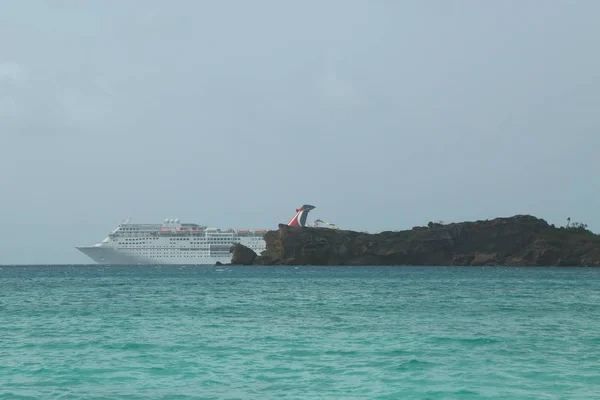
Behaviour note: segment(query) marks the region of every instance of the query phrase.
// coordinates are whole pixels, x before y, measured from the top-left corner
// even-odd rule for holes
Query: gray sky
[[[66,1],[0,0],[0,179],[4,225],[0,235],[0,263],[78,263],[91,261],[72,246],[96,243],[128,215],[136,222],[157,223],[168,217],[225,228],[273,228],[288,220],[302,203],[316,205],[308,219],[321,218],[349,229],[377,231],[412,228],[432,220],[461,221],[528,213],[562,225],[568,215],[600,232],[600,187],[598,183],[600,139],[600,2],[594,0],[462,1],[438,0],[392,1],[179,1],[138,0]]]

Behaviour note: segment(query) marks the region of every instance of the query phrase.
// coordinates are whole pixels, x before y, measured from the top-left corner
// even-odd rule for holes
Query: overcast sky
[[[0,157],[3,222],[0,234],[0,263],[89,263],[73,246],[97,243],[126,216],[139,223],[156,223],[168,217],[224,228],[275,228],[288,220],[302,203],[316,205],[308,220],[320,217],[348,229],[376,231],[406,229],[434,220],[461,221],[529,213],[561,226],[568,215],[600,232],[600,24],[600,1],[590,0],[466,1],[436,0],[244,1],[0,0]]]

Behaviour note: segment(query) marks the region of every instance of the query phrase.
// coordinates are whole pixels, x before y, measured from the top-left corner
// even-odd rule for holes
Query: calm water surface
[[[135,399],[139,398],[298,399],[467,399],[490,398],[525,399],[600,399],[600,269],[526,268],[350,267],[117,267],[93,266],[24,266],[0,268],[0,399]]]

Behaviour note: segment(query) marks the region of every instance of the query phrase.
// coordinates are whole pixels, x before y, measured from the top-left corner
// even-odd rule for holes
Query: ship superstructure
[[[193,223],[181,223],[179,219],[165,219],[162,224],[132,224],[130,218],[116,227],[106,238],[99,243],[92,246],[80,246],[76,248],[96,262],[102,264],[146,265],[151,264],[174,264],[213,265],[218,262],[225,264],[231,261],[230,247],[235,243],[241,243],[259,254],[265,249],[265,242],[263,236],[266,230],[262,229],[223,229],[213,228]]]
[[[303,227],[325,228],[332,229],[339,229],[339,227],[335,224],[327,222],[321,219],[317,219],[312,223],[307,222],[308,215],[311,210],[315,209],[316,206],[305,204],[296,210],[296,214],[290,219],[290,221],[286,224],[290,226]]]

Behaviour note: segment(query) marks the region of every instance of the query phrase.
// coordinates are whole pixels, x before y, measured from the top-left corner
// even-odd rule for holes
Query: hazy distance
[[[158,223],[168,217],[223,228],[275,228],[304,203],[316,205],[309,217],[334,222],[344,229],[376,231],[406,229],[432,221],[462,221],[530,213],[562,226],[568,216],[600,232],[600,187],[598,183],[600,136],[600,1],[367,1],[240,2],[158,1],[19,1],[0,3],[0,156],[3,222],[0,237],[0,263],[90,263],[73,246],[95,244],[127,216],[139,223]]]

